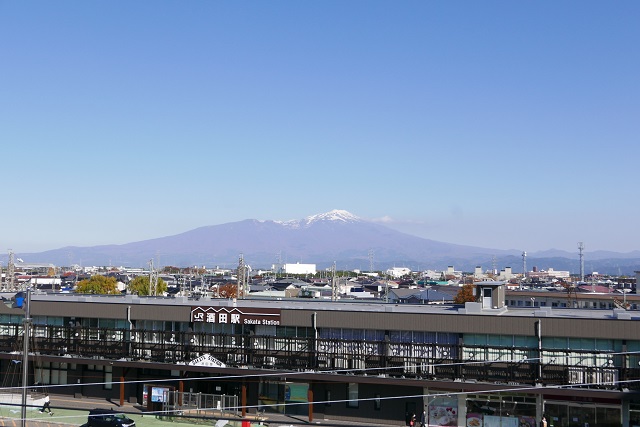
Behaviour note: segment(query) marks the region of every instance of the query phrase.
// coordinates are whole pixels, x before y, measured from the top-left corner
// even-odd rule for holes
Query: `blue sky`
[[[0,0],[0,128],[3,207],[0,211],[0,246],[21,253],[71,246],[126,243],[249,218],[290,220],[339,208],[408,233],[441,241],[502,249],[541,250],[553,248],[577,251],[577,242],[584,241],[587,250],[605,249],[625,252],[640,249],[638,172],[640,121],[640,1],[437,2],[431,1],[228,1],[35,1],[13,2]]]

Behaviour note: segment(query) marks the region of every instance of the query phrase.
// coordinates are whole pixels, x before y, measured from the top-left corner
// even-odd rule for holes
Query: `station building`
[[[627,426],[640,425],[640,313],[622,310],[600,310],[542,307],[506,307],[504,287],[494,283],[477,286],[478,302],[461,305],[422,305],[314,300],[207,299],[31,293],[32,340],[29,383],[57,385],[56,393],[142,402],[147,392],[145,384],[162,383],[177,390],[238,396],[242,412],[277,411],[320,419],[348,420],[378,425],[403,425],[407,414],[427,412],[429,425],[535,427],[544,414],[552,427]],[[7,382],[15,359],[20,357],[24,311],[0,305],[0,367]]]

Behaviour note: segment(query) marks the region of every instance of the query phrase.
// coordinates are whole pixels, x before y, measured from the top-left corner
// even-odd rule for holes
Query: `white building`
[[[411,271],[409,268],[395,267],[394,268],[388,269],[386,270],[385,274],[394,278],[399,278],[403,276],[407,275],[411,273]]]
[[[446,276],[444,277],[450,277],[452,276],[458,279],[462,277],[462,271],[456,270],[455,270],[454,266],[448,266],[447,269],[442,273]]]
[[[487,278],[487,276],[483,271],[481,266],[476,266],[473,275],[474,279],[479,280],[483,280]]]
[[[313,275],[317,272],[316,268],[316,264],[304,264],[298,263],[292,264],[288,264],[275,264],[271,267],[273,272],[279,274],[305,275]]]
[[[504,269],[500,271],[498,278],[499,281],[508,281],[512,279],[514,277],[512,272],[512,268],[510,267],[505,267]]]
[[[563,279],[570,279],[570,271],[564,271],[554,270],[552,267],[547,270],[540,270],[534,269],[534,271],[528,272],[527,275],[531,278],[539,278],[546,279],[550,278]]]

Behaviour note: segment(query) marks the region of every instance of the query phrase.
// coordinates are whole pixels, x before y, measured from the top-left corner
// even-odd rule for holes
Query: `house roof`
[[[453,300],[453,296],[451,294],[439,291],[439,290],[428,288],[415,288],[411,289],[401,288],[393,289],[390,293],[395,295],[399,300],[405,300],[414,298],[419,299],[425,301],[445,301],[449,302]]]

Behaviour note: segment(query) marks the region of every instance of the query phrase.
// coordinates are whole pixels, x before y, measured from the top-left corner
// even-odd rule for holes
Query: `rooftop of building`
[[[81,303],[163,305],[180,306],[200,306],[268,308],[290,310],[346,311],[367,312],[385,312],[415,314],[461,315],[472,315],[514,317],[534,317],[588,319],[640,320],[640,312],[617,309],[557,308],[545,307],[524,307],[520,308],[504,307],[497,309],[482,309],[478,303],[467,307],[457,304],[393,304],[380,301],[340,300],[336,301],[294,298],[257,298],[233,299],[174,297],[142,297],[135,295],[88,295],[68,293],[55,293],[33,292],[30,299],[34,302],[74,302]]]

